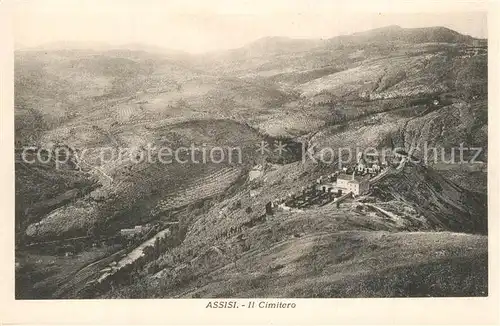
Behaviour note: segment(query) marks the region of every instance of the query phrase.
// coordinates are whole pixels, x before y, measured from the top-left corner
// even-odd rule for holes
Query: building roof
[[[355,184],[366,183],[369,181],[365,179],[357,179],[355,180],[351,180],[347,183],[351,184]]]
[[[342,180],[350,180],[352,179],[352,175],[344,174],[346,173],[342,173],[338,175],[337,179]]]
[[[368,180],[364,177],[358,176],[354,176],[354,181],[352,174],[348,174],[342,173],[337,177],[337,179],[349,181],[359,182],[367,181]]]

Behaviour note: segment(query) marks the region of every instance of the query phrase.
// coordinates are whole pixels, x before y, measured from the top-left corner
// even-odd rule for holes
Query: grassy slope
[[[367,297],[412,296],[452,296],[485,295],[487,291],[487,237],[448,233],[396,233],[365,231],[348,231],[344,232],[323,232],[309,233],[298,238],[289,233],[285,239],[268,245],[250,249],[235,260],[223,249],[224,259],[209,269],[211,261],[206,259],[178,270],[164,274],[158,279],[143,279],[135,284],[110,294],[111,297],[301,297]]]
[[[234,263],[210,274],[211,282],[186,296],[196,293],[203,297],[222,297],[227,295],[241,297],[264,297],[268,296],[287,297],[366,297],[405,296],[486,294],[486,239],[482,237],[471,237],[467,239],[460,239],[465,235],[426,233],[407,233],[354,232],[326,234],[289,240],[257,253],[248,253]],[[431,277],[434,272],[440,276]],[[467,267],[461,270],[460,264]],[[475,261],[481,265],[475,266]]]

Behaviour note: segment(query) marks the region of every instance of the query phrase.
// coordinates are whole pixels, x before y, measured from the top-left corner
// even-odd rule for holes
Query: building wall
[[[354,195],[361,195],[367,193],[369,189],[369,183],[367,182],[351,182],[346,185],[347,192],[353,192]]]
[[[349,186],[349,191],[353,192],[353,194],[358,195],[359,193],[359,184],[355,183],[350,183]]]
[[[369,183],[367,182],[361,182],[358,187],[359,187],[358,194],[362,194],[360,195],[367,193],[369,190]]]
[[[347,180],[337,179],[337,186],[341,188],[347,188],[348,184],[349,181]]]

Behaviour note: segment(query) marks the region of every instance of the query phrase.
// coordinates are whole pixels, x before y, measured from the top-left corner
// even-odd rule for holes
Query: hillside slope
[[[157,273],[137,273],[134,283],[104,295],[110,297],[256,297],[273,295],[283,297],[440,296],[486,295],[487,291],[487,239],[485,235],[487,226],[485,199],[453,184],[428,168],[409,165],[400,172],[388,176],[377,183],[367,197],[345,202],[339,208],[332,204],[320,207],[314,206],[294,211],[278,211],[271,215],[263,215],[263,205],[269,197],[279,198],[282,188],[290,189],[306,182],[300,171],[286,179],[274,179],[272,170],[258,187],[252,186],[258,193],[253,199],[240,195],[225,200],[193,220],[182,243],[148,266]],[[234,202],[241,202],[241,208],[235,208]],[[449,231],[475,233],[479,234],[453,233]]]
[[[72,160],[59,172],[54,165],[16,163],[16,214],[18,298],[46,298],[78,296],[89,288],[88,297],[289,297],[487,296],[487,217],[486,176],[488,152],[487,45],[483,41],[443,28],[407,29],[390,27],[324,40],[261,39],[240,49],[198,56],[175,53],[107,48],[68,50],[53,48],[17,51],[15,63],[16,147],[31,146],[73,148]],[[269,202],[295,201],[295,195],[339,169],[337,157],[330,162],[313,162],[324,148],[351,150],[348,166],[355,165],[356,151],[372,147],[422,160],[388,168],[386,176],[371,184],[370,193],[335,204],[321,202],[322,194],[315,193],[309,203],[269,210]],[[123,284],[93,288],[94,278],[143,243],[156,242],[154,238],[125,239],[119,231],[141,225],[153,226],[153,231],[177,225],[169,248],[157,247],[124,274]],[[154,157],[162,147],[186,149],[192,147],[241,149],[241,161],[201,163],[188,163],[134,162],[147,147]],[[461,162],[461,175],[454,174],[455,162],[439,162],[452,159],[450,150],[462,144],[466,148],[483,148],[476,162]],[[445,151],[437,162],[426,161],[425,147]],[[312,158],[302,156],[302,144],[312,152]],[[275,150],[279,141],[287,145],[285,153]],[[125,148],[125,158],[111,155]],[[464,159],[470,160],[474,153],[467,150]],[[104,148],[108,159],[100,157]]]

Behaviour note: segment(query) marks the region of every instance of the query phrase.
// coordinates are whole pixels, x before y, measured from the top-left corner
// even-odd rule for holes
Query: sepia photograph
[[[133,8],[117,7],[115,13],[97,11],[79,12],[77,5],[46,11],[41,4],[28,1],[15,19],[15,191],[16,299],[128,298],[335,297],[482,296],[488,295],[487,208],[487,49],[486,13],[471,12],[458,15],[382,15],[340,26],[326,16],[297,18],[290,28],[273,24],[273,16],[206,16],[204,22],[189,16],[173,15],[139,6],[149,18],[141,24],[129,19]],[[239,40],[236,32],[229,40],[226,33],[255,26],[256,30]],[[195,32],[194,38],[176,39],[173,29],[186,36]],[[100,23],[117,29],[98,32]],[[68,25],[58,30],[62,19]]]
[[[198,308],[293,310],[302,305],[298,299],[395,298],[488,298],[492,291],[489,268],[488,233],[494,231],[488,221],[488,103],[488,11],[479,5],[463,10],[381,11],[356,8],[334,1],[201,2],[155,1],[41,1],[12,1],[11,6],[13,82],[13,188],[3,190],[14,193],[12,235],[14,266],[13,293],[15,301],[146,299],[205,299]]]

